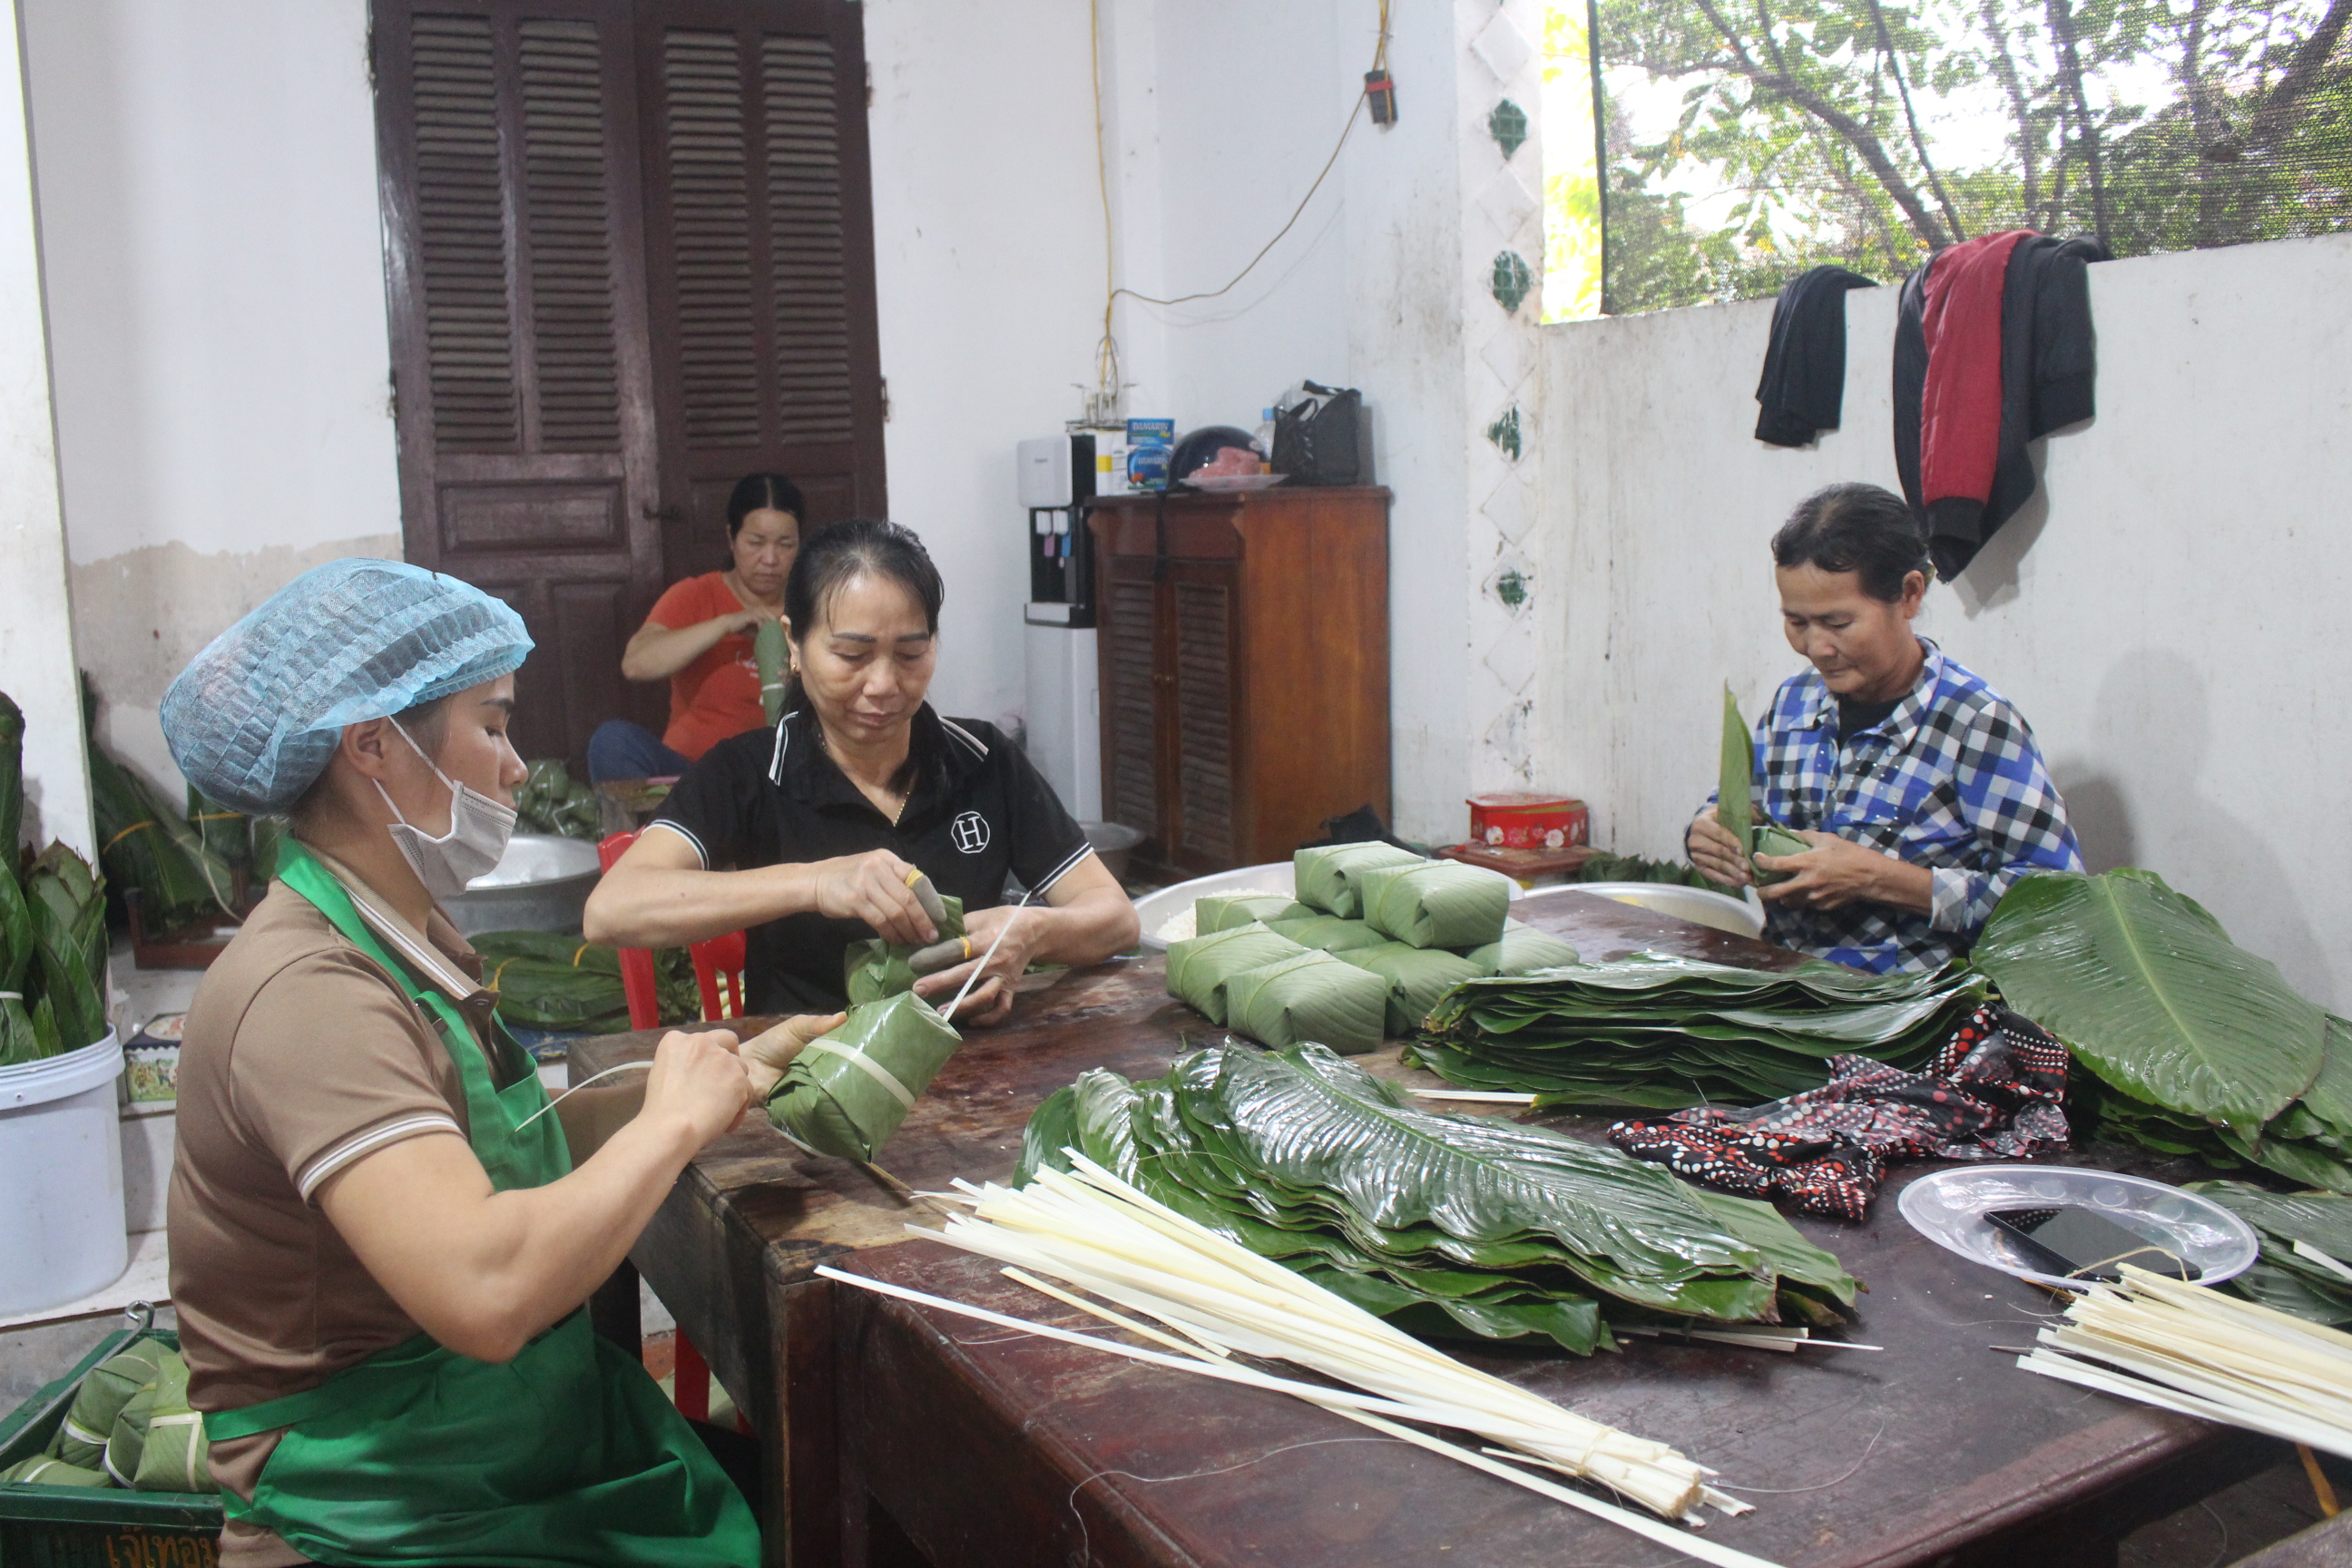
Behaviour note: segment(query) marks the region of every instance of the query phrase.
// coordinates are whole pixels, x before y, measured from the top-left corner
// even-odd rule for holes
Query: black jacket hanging
[[[1761,406],[1754,436],[1759,440],[1787,447],[1811,444],[1820,430],[1840,426],[1846,345],[1844,295],[1850,289],[1876,287],[1872,279],[1836,265],[1822,265],[1806,270],[1783,287],[1776,302],[1766,358],[1756,397]]]
[[[2095,411],[2095,337],[2088,297],[2086,263],[2108,258],[2103,247],[2088,237],[2061,240],[2033,234],[2018,242],[2009,256],[2000,306],[2000,388],[1996,462],[1989,491],[1985,496],[1925,496],[1922,492],[1922,414],[1931,354],[1923,326],[1926,279],[1945,252],[1939,251],[1905,280],[1899,302],[1893,361],[1894,442],[1904,494],[1928,528],[1930,554],[1939,575],[1948,581],[1968,565],[1983,544],[2032,496],[2037,483],[2026,444],[2063,426],[2090,418]]]

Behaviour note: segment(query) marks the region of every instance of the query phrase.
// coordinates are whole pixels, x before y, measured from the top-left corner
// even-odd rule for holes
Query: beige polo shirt
[[[467,1134],[463,1082],[431,1018],[386,972],[334,929],[316,907],[281,884],[275,885],[205,975],[186,1020],[178,1079],[177,1149],[168,1201],[172,1290],[195,1409],[227,1410],[303,1391],[420,1331],[362,1265],[314,1201],[322,1183],[375,1151],[419,1135]],[[420,934],[341,866],[319,857],[344,885],[374,936],[424,984],[441,989],[485,1032],[496,997],[482,985],[479,959],[437,910]],[[221,1542],[222,1568],[273,1568],[306,1561],[273,1533],[230,1522]],[[247,1500],[278,1436],[274,1432],[216,1445],[211,1461],[220,1481]]]

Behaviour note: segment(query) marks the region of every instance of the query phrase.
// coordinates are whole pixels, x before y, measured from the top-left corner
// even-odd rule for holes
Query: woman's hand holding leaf
[[[804,1015],[789,1017],[764,1032],[741,1042],[738,1051],[749,1074],[753,1100],[764,1100],[793,1060],[798,1057],[808,1043],[832,1032],[845,1021],[845,1013],[827,1016]]]
[[[919,946],[939,941],[939,933],[908,883],[917,868],[888,851],[877,849],[863,854],[815,862],[811,868],[815,877],[817,911],[831,918],[864,921],[880,937],[893,943]]]
[[[1927,868],[1914,866],[1862,845],[1824,832],[1800,829],[1794,836],[1815,847],[1801,854],[1784,856],[1757,855],[1755,864],[1769,872],[1785,873],[1788,879],[1759,888],[1759,896],[1767,901],[1820,910],[1833,910],[1856,901],[1873,901],[1918,912],[1929,912],[1933,880]]]
[[[986,965],[982,977],[950,1021],[959,1028],[1000,1024],[1011,1014],[1016,984],[1045,934],[1048,911],[1033,907],[1001,906],[971,913],[966,920],[966,936],[980,957],[918,980],[914,990],[935,1006],[944,1009],[985,957]]]
[[[1691,861],[1704,875],[1721,885],[1736,888],[1747,886],[1754,880],[1746,849],[1718,820],[1716,806],[1708,805],[1693,821],[1686,834],[1685,848]]]

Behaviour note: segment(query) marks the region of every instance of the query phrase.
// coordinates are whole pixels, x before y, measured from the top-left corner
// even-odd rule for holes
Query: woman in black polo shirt
[[[894,523],[859,519],[835,524],[803,545],[784,586],[784,609],[792,640],[793,686],[781,723],[719,742],[679,781],[654,822],[598,886],[585,911],[590,941],[636,946],[676,946],[746,928],[748,1011],[757,1014],[831,1012],[844,1005],[844,955],[848,943],[878,934],[897,943],[929,943],[938,934],[907,884],[914,868],[965,905],[967,933],[982,952],[1004,935],[956,1021],[987,1025],[1010,1014],[1013,983],[1034,959],[1093,963],[1132,946],[1140,929],[1134,907],[1039,773],[990,724],[940,717],[925,700],[936,665],[942,580],[915,533]],[[974,967],[968,963],[918,982],[925,996],[952,996]],[[1005,907],[1001,893],[1009,872],[1034,892],[1027,909]]]

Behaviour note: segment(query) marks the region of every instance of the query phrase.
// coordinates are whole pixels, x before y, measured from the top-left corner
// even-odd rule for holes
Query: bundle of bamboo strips
[[[2039,1332],[2039,1348],[2020,1359],[2020,1365],[2045,1375],[2352,1458],[2352,1335],[2126,1264],[2119,1286],[2095,1285],[2067,1309],[2065,1324]]]
[[[1004,1263],[1012,1279],[1181,1353],[1173,1357],[1003,1315],[826,1268],[819,1271],[839,1281],[1190,1372],[1289,1393],[1345,1416],[1571,1504],[1723,1568],[1756,1568],[1759,1561],[1541,1480],[1523,1470],[1397,1424],[1398,1419],[1475,1433],[1509,1451],[1507,1458],[1596,1482],[1667,1518],[1700,1525],[1703,1504],[1734,1514],[1750,1508],[1709,1485],[1711,1472],[1668,1447],[1591,1421],[1535,1394],[1462,1364],[1296,1274],[1201,1226],[1074,1151],[1071,1173],[1044,1169],[1023,1189],[956,1183],[970,1215],[952,1215],[943,1231],[910,1231]],[[1235,1354],[1291,1363],[1369,1394],[1273,1377],[1228,1362]],[[1048,1284],[1043,1274],[1172,1330],[1169,1333]]]

